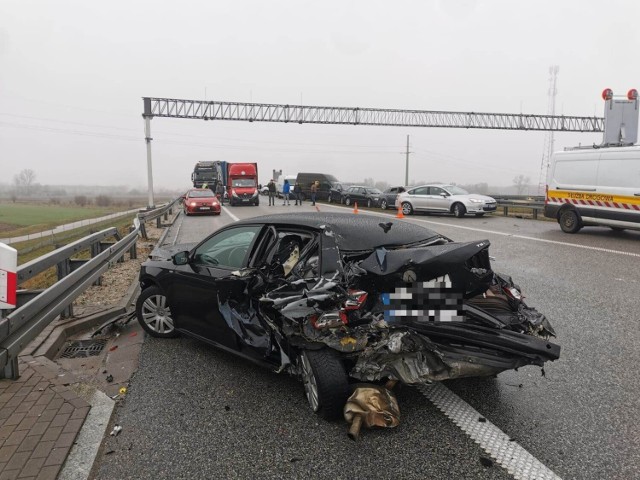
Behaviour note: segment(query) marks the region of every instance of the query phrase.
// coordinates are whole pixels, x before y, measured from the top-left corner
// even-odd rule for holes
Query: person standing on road
[[[315,206],[316,202],[316,196],[319,184],[319,181],[316,181],[312,183],[311,188],[311,196],[312,206]]]
[[[288,180],[286,179],[284,180],[283,189],[283,207],[285,204],[290,207],[290,191],[291,187]]]
[[[222,182],[218,181],[217,184],[216,189],[216,193],[219,198],[221,205],[224,205],[224,196],[225,190],[223,184],[222,186]]]
[[[268,190],[269,206],[274,206],[275,204],[276,185],[273,179],[271,179],[267,186]]]
[[[295,199],[295,205],[302,205],[302,189],[300,183],[296,181],[295,185],[294,186],[293,194]]]

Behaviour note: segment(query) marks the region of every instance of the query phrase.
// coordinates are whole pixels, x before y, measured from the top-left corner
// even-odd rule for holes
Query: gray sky
[[[193,1],[56,1],[0,0],[0,183],[9,183],[22,168],[34,169],[41,184],[82,184],[146,186],[146,165],[141,96],[198,99],[206,99],[335,106],[542,114],[547,113],[549,66],[560,65],[556,112],[568,115],[603,116],[602,90],[609,86],[617,95],[640,86],[640,63],[638,59],[640,2],[471,0],[407,1]],[[487,131],[448,129],[213,122],[156,118],[152,122],[154,182],[156,187],[187,188],[194,163],[199,160],[258,161],[260,181],[266,181],[275,167],[290,175],[302,171],[323,171],[346,181],[359,181],[366,177],[402,184],[406,135],[411,135],[410,180],[509,185],[520,172],[538,182],[545,136],[542,132]],[[601,142],[601,134],[556,134],[556,148]]]

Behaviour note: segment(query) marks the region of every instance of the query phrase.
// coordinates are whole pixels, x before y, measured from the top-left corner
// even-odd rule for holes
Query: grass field
[[[94,218],[129,209],[121,206],[103,207],[88,206],[84,207],[77,206],[18,203],[0,203],[0,237],[7,237],[18,236],[50,229],[60,225],[90,218]]]

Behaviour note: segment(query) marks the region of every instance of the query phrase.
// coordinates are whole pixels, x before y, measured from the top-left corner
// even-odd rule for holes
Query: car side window
[[[391,188],[389,191],[389,193],[396,193],[398,189],[394,188]]]
[[[229,229],[214,235],[199,246],[195,251],[193,259],[194,263],[200,265],[222,267],[237,269],[245,266],[250,248],[262,227],[258,226],[243,226]]]
[[[428,195],[428,187],[420,187],[422,188],[417,188],[410,192],[411,194],[416,195]]]
[[[444,191],[442,188],[436,187],[430,187],[429,190],[429,194],[432,195],[436,195],[436,196],[440,195],[444,193]]]

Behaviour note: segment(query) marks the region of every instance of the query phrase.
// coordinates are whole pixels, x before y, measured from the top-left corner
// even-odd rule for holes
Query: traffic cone
[[[402,211],[402,207],[400,206],[398,207],[398,211],[396,217],[397,218],[405,218],[405,217]]]
[[[357,202],[354,202],[354,208],[353,212],[354,214],[358,214],[359,213],[358,208]]]

